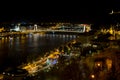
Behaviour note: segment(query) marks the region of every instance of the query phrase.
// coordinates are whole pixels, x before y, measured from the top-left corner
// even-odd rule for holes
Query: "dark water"
[[[48,52],[55,49],[56,48],[70,41],[71,40],[75,39],[76,37],[75,35],[71,35],[55,34],[56,35],[50,34],[28,34],[30,35],[21,36],[17,36],[17,37],[12,39],[12,40],[5,38],[7,39],[4,39],[0,40],[0,70],[3,70],[3,68],[12,67],[13,67],[23,64],[21,63],[25,63],[35,60],[37,57],[42,56],[47,52]]]

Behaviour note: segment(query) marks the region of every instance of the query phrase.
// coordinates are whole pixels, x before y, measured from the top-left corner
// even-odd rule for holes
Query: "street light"
[[[109,14],[112,14],[110,15],[115,14],[120,14],[120,11],[118,11],[116,12],[112,10]]]
[[[118,24],[119,19],[118,15],[120,14],[120,11],[116,11],[112,10],[109,14],[110,16],[111,14],[114,21],[115,22],[117,22]]]
[[[92,73],[91,78],[95,78],[95,75],[93,74]]]

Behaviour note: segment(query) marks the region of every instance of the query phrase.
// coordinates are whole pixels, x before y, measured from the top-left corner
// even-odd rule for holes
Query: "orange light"
[[[96,64],[99,66],[100,66],[100,63]]]
[[[92,73],[91,78],[95,78],[95,75],[93,74]]]

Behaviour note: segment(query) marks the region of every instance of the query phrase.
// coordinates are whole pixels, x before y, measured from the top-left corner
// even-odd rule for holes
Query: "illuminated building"
[[[4,31],[4,27],[2,27],[1,29],[0,27],[0,32]]]

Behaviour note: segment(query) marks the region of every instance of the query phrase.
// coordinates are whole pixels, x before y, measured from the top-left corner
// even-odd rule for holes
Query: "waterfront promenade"
[[[48,55],[45,56],[39,60],[28,65],[23,67],[23,68],[28,70],[28,72],[35,78],[33,78],[34,80],[37,79],[39,80],[43,75],[45,79],[43,80],[47,80],[45,76],[48,76],[48,74],[51,80],[53,79],[50,77],[54,76],[55,77],[56,75],[57,79],[55,80],[60,80],[64,79],[69,80],[69,79],[76,80],[80,80],[78,79],[85,80],[106,80],[111,78],[109,77],[115,78],[118,80],[119,76],[118,73],[115,73],[111,72],[114,66],[115,68],[113,69],[118,69],[118,63],[113,64],[115,63],[113,62],[119,62],[117,57],[116,56],[116,52],[118,52],[120,51],[118,47],[112,47],[113,45],[108,46],[110,47],[105,48],[102,50],[97,50],[97,52],[94,52],[86,54],[83,56],[82,54],[81,47],[79,47],[79,48],[72,45],[70,48],[70,50],[71,54],[66,53],[68,54],[66,56],[65,52],[62,56],[63,57],[59,57],[56,55],[55,54],[61,55],[63,53],[58,50],[57,49]],[[50,58],[57,59],[57,63],[55,64],[48,65],[46,64],[47,60],[47,58]],[[72,44],[79,43],[75,41],[74,41],[70,43]],[[116,74],[116,76],[112,76],[112,74]],[[86,50],[85,48],[82,50]],[[67,43],[66,45],[68,45]]]

